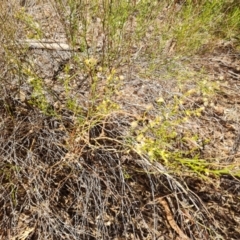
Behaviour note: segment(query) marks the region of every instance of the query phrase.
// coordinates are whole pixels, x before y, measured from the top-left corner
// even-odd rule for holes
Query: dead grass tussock
[[[7,236],[11,239],[27,239],[31,238],[40,239],[80,239],[91,239],[124,237],[128,239],[142,238],[152,239],[158,236],[164,229],[163,221],[167,219],[168,225],[176,224],[171,212],[162,209],[162,205],[158,203],[159,193],[163,195],[161,199],[169,202],[179,218],[183,230],[189,234],[204,236],[208,231],[202,226],[205,221],[215,222],[202,204],[200,199],[166,171],[162,165],[156,163],[152,164],[146,159],[132,152],[126,154],[121,141],[116,141],[115,133],[111,138],[111,131],[105,133],[106,135],[110,133],[109,137],[99,137],[96,129],[88,144],[80,139],[74,140],[75,136],[59,129],[57,120],[51,127],[51,119],[45,117],[38,112],[31,111],[27,116],[15,116],[16,125],[11,121],[4,122],[3,135],[1,150],[1,204],[4,210],[1,215],[1,224],[2,238]],[[125,130],[119,119],[110,122],[117,127],[115,123],[119,125],[119,133]],[[183,236],[182,230],[175,229],[177,235]],[[201,214],[196,217],[194,212],[201,208]],[[186,210],[186,204],[192,208]],[[187,223],[192,220],[192,226]],[[122,123],[127,119],[122,119]]]

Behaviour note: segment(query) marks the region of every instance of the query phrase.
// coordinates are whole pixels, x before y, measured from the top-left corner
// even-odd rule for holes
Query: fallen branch
[[[77,49],[75,49],[73,48],[66,43],[58,42],[51,40],[39,40],[31,39],[27,39],[25,40],[21,40],[17,42],[20,43],[20,44],[28,47],[31,49],[44,49],[60,51],[79,51],[78,47]]]

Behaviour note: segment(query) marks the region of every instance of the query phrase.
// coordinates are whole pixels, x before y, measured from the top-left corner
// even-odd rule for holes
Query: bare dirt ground
[[[223,173],[220,177],[212,176],[211,181],[206,182],[193,175],[180,175],[170,176],[155,174],[144,174],[142,168],[150,172],[163,166],[149,166],[135,153],[124,153],[116,141],[104,142],[104,148],[94,150],[82,142],[65,144],[77,136],[77,130],[73,128],[75,119],[68,110],[62,109],[62,120],[45,116],[26,103],[31,90],[25,78],[21,86],[20,97],[14,85],[18,79],[14,80],[2,88],[6,94],[0,98],[1,125],[0,141],[1,165],[7,174],[3,174],[0,181],[6,187],[0,189],[0,205],[2,210],[0,214],[0,239],[9,239],[128,239],[223,239],[236,240],[240,239],[240,179]],[[199,118],[195,118],[186,125],[205,139],[212,140],[201,149],[200,155],[206,159],[217,159],[223,166],[230,163],[238,170],[240,165],[240,55],[230,43],[221,43],[210,53],[180,62],[182,66],[189,68],[197,74],[204,70],[213,83],[217,82],[220,87],[210,101],[206,102],[202,96],[193,95],[185,105],[194,104],[205,107],[205,111]],[[167,79],[161,76],[166,70],[166,66],[161,67],[150,77],[143,77],[143,72],[148,63],[139,53],[139,58],[132,60],[131,70],[126,65],[119,66],[118,73],[123,78],[120,90],[115,99],[124,110],[124,114],[118,113],[112,115],[105,122],[104,132],[109,138],[121,139],[121,135],[128,131],[129,122],[144,111],[149,103],[154,105],[157,98],[171,99],[178,90],[175,78]],[[63,86],[56,81],[57,77],[65,76],[61,64],[72,61],[72,51],[59,51],[43,49],[29,49],[24,57],[36,63],[38,75],[42,77],[53,95],[48,97],[53,106],[59,109],[66,99]],[[46,3],[25,7],[41,26],[44,38],[67,43],[67,39],[59,17],[50,4]],[[88,77],[81,72],[76,72],[73,84],[72,94],[78,99],[80,104],[86,108],[89,89]],[[99,124],[92,128],[89,133],[92,147],[102,143],[98,138],[103,127]],[[6,100],[14,117],[10,118],[4,104]],[[25,36],[19,28],[19,38]],[[123,175],[125,169],[129,177]],[[193,79],[191,87],[196,84]],[[72,146],[72,150],[65,147]]]

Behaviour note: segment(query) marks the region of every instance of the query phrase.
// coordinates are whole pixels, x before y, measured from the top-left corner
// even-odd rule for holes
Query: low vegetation
[[[0,2],[0,26],[1,32],[0,57],[0,169],[1,173],[0,198],[1,207],[0,222],[0,239],[180,239],[240,239],[240,214],[239,210],[240,176],[240,159],[239,155],[240,135],[239,121],[240,113],[239,90],[240,10],[238,1],[207,0],[165,1],[119,1],[27,0],[18,2],[13,0]]]

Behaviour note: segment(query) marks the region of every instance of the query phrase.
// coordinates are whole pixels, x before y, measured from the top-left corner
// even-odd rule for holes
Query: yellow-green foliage
[[[29,83],[30,83],[33,89],[31,96],[31,100],[29,100],[29,103],[32,104],[36,107],[40,109],[43,113],[47,115],[50,114],[49,109],[49,104],[46,98],[45,91],[44,93],[43,80],[41,79],[36,77],[35,79],[34,77],[29,79]],[[53,113],[52,111],[52,113],[51,116]]]
[[[24,8],[21,9],[16,13],[15,18],[20,21],[24,27],[23,28],[26,33],[27,38],[40,39],[43,37],[43,34],[37,22],[35,21],[34,20],[32,15],[27,14]]]
[[[156,99],[158,106],[158,114],[153,118],[150,117],[148,111],[153,110],[150,106],[143,115],[138,120],[131,123],[131,133],[136,135],[136,137],[132,139],[132,147],[138,154],[146,156],[152,161],[159,161],[171,171],[179,173],[183,170],[189,173],[192,172],[200,176],[204,177],[210,174],[218,175],[224,173],[239,175],[239,171],[233,170],[234,166],[221,166],[216,163],[216,159],[203,159],[200,155],[203,145],[209,143],[210,139],[203,139],[195,133],[191,129],[181,132],[182,127],[185,123],[190,122],[195,118],[199,118],[211,102],[211,98],[218,87],[217,83],[211,83],[211,81],[202,75],[202,79],[198,78],[198,84],[193,88],[187,91],[183,92],[177,96],[175,95],[172,102],[168,103],[162,98]],[[197,94],[203,97],[203,106],[200,106],[193,109],[183,106],[191,96]],[[179,78],[181,79],[181,72],[179,72]],[[178,84],[183,84],[180,80]]]

